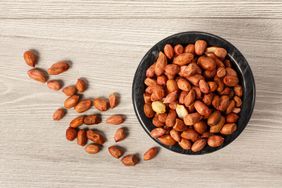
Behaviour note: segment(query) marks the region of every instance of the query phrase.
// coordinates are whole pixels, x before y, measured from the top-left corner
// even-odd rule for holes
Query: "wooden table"
[[[282,187],[282,73],[282,2],[278,0],[266,1],[241,0],[237,1],[194,0],[154,1],[112,0],[90,1],[80,0],[62,1],[2,0],[0,4],[0,119],[1,126],[0,147],[0,187],[7,188],[58,187],[62,188],[89,187],[195,187]],[[63,79],[66,85],[74,83],[79,76],[89,79],[90,87],[85,94],[86,97],[108,96],[113,90],[121,93],[121,104],[115,109],[102,114],[104,119],[115,113],[122,113],[128,116],[124,124],[130,131],[129,137],[120,144],[126,147],[128,153],[143,153],[147,148],[157,145],[143,130],[139,124],[133,110],[131,99],[131,86],[134,74],[139,62],[148,49],[157,42],[169,35],[179,32],[192,30],[205,31],[224,37],[235,45],[246,57],[254,73],[257,89],[256,104],[253,116],[246,129],[232,144],[217,152],[201,156],[189,156],[177,154],[162,148],[156,160],[141,163],[134,167],[125,167],[118,161],[108,156],[107,147],[115,143],[110,139],[117,128],[103,123],[96,127],[105,132],[108,139],[101,153],[89,156],[77,143],[66,142],[65,131],[69,121],[77,115],[72,109],[62,121],[55,122],[50,119],[55,108],[61,107],[65,98],[61,92],[50,91],[45,85],[38,84],[28,78],[26,73],[29,68],[25,64],[22,57],[23,52],[31,47],[40,51],[40,67],[44,68],[61,59],[70,59],[73,63],[72,68],[65,74],[50,77]],[[94,108],[87,113],[95,113]]]

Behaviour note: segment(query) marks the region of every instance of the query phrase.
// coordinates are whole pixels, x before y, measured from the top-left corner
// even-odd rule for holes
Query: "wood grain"
[[[131,187],[198,187],[202,186],[215,187],[282,187],[282,139],[282,89],[281,80],[282,38],[281,1],[238,1],[238,3],[213,1],[153,1],[41,1],[17,0],[17,1],[0,1],[0,122],[1,126],[0,147],[0,187],[10,188],[19,187]],[[168,35],[189,30],[207,31],[222,36],[234,44],[246,57],[254,73],[257,91],[256,105],[252,118],[244,132],[232,144],[217,152],[202,156],[185,156],[162,149],[156,159],[146,162],[142,162],[133,168],[123,167],[119,161],[110,157],[106,148],[114,143],[112,136],[117,128],[103,123],[95,127],[105,132],[108,139],[102,151],[96,155],[88,155],[78,144],[65,141],[65,130],[70,120],[77,115],[72,109],[61,122],[53,122],[51,118],[53,111],[62,105],[65,98],[61,92],[50,91],[46,86],[28,79],[26,72],[28,68],[23,61],[22,54],[26,49],[33,48],[40,52],[40,67],[47,68],[54,62],[63,59],[70,59],[73,63],[69,71],[59,76],[51,77],[63,79],[66,85],[74,83],[78,77],[86,77],[91,86],[85,93],[86,97],[108,96],[113,90],[121,93],[121,103],[116,109],[103,113],[103,120],[113,113],[122,113],[127,115],[127,119],[123,126],[129,127],[129,138],[120,143],[127,148],[127,153],[137,152],[141,154],[150,147],[156,145],[146,134],[136,119],[131,101],[131,86],[134,73],[142,57],[151,46]],[[98,112],[92,109],[89,114]],[[179,11],[182,16],[174,14]]]
[[[263,0],[256,1],[252,0],[241,0],[235,1],[229,0],[225,1],[213,0],[191,0],[188,2],[184,0],[173,0],[169,1],[159,0],[154,1],[146,0],[106,0],[96,1],[74,0],[55,0],[49,1],[35,0],[2,0],[0,6],[0,18],[9,19],[38,19],[42,18],[59,19],[81,18],[86,19],[101,18],[118,19],[122,18],[133,19],[139,18],[154,19],[162,18],[163,19],[172,19],[176,18],[180,19],[195,18],[247,18],[282,18],[282,2],[278,0],[265,1]]]

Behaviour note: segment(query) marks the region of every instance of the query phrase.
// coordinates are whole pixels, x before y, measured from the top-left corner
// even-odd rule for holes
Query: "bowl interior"
[[[133,82],[132,91],[132,98],[135,112],[139,121],[142,126],[152,139],[164,147],[175,152],[186,154],[194,155],[210,153],[214,151],[218,150],[224,147],[236,139],[246,126],[251,116],[254,107],[255,101],[255,84],[252,72],[249,65],[244,57],[237,48],[227,41],[219,37],[212,34],[201,32],[185,32],[173,35],[166,38],[154,45],[146,54],[141,61],[136,71]],[[150,131],[156,127],[152,124],[151,120],[146,117],[143,111],[143,107],[144,103],[143,96],[145,89],[144,79],[146,78],[146,71],[149,66],[154,63],[158,55],[159,51],[163,51],[164,45],[169,43],[173,45],[179,44],[186,45],[190,43],[195,43],[197,39],[202,39],[206,41],[210,45],[222,47],[226,49],[228,53],[228,57],[232,63],[232,67],[236,70],[240,79],[240,83],[244,89],[243,93],[242,104],[242,108],[240,113],[240,117],[237,123],[238,128],[233,134],[228,136],[224,136],[225,139],[224,142],[220,147],[214,148],[207,146],[199,152],[195,153],[190,150],[184,150],[177,144],[173,146],[168,146],[164,145],[157,140],[150,136]]]

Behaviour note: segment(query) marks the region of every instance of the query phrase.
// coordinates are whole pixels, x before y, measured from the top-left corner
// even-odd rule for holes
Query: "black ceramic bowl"
[[[176,34],[168,37],[162,40],[153,46],[146,54],[141,61],[136,71],[133,82],[132,91],[132,98],[135,112],[140,123],[149,136],[162,146],[172,151],[184,154],[195,155],[210,153],[218,150],[224,147],[229,144],[238,137],[240,133],[244,130],[252,114],[255,102],[255,84],[252,72],[246,60],[239,50],[226,40],[215,35],[203,32],[196,32],[193,31],[189,32],[185,32]],[[169,43],[173,45],[180,44],[186,45],[190,43],[195,43],[197,39],[201,39],[206,40],[209,46],[217,46],[222,47],[226,49],[228,53],[228,57],[232,63],[233,68],[237,70],[240,79],[240,83],[244,89],[243,93],[242,104],[242,108],[240,113],[240,117],[237,124],[237,130],[231,135],[225,137],[224,143],[220,147],[214,148],[207,146],[199,152],[195,153],[190,150],[184,150],[177,144],[171,147],[164,145],[157,140],[150,136],[150,131],[156,127],[152,124],[151,120],[146,117],[143,111],[144,100],[143,99],[143,95],[145,88],[144,80],[146,77],[146,71],[149,66],[154,63],[158,55],[159,51],[163,51],[164,45]]]

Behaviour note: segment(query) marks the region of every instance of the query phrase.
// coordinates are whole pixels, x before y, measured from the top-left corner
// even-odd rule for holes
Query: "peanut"
[[[155,69],[155,74],[158,76],[164,73],[166,65],[167,65],[167,60],[165,55],[161,52],[159,52],[159,55],[156,62]]]
[[[166,132],[166,130],[162,128],[154,128],[150,133],[150,134],[153,138],[157,138],[163,136]]]
[[[33,50],[27,50],[29,51],[25,51],[23,56],[26,63],[28,65],[32,67],[36,67],[34,66],[36,65],[38,61],[38,57],[35,51]]]
[[[123,115],[117,114],[115,115],[111,115],[111,116],[107,118],[106,122],[107,124],[118,125],[124,122],[125,120],[125,116]]]
[[[143,160],[146,160],[144,161],[149,160],[150,160],[154,158],[158,153],[159,149],[158,147],[153,147],[151,148],[145,152],[143,156]]]
[[[192,113],[187,115],[184,117],[184,121],[185,125],[191,126],[198,122],[199,120],[200,122],[201,116],[200,114],[196,112],[197,113]]]
[[[100,150],[100,146],[94,143],[90,143],[92,144],[88,144],[85,148],[85,151],[90,154],[95,154],[99,152]]]
[[[146,69],[146,78],[144,79],[145,91],[143,95],[144,101],[144,113],[147,118],[150,118],[155,128],[151,132],[151,136],[160,141],[163,145],[172,146],[178,143],[179,146],[186,150],[190,149],[194,152],[200,152],[208,143],[208,147],[220,147],[224,141],[223,135],[227,135],[231,134],[235,131],[237,126],[235,126],[239,119],[239,113],[241,112],[243,91],[242,87],[239,83],[240,76],[232,66],[232,62],[228,58],[226,49],[215,46],[208,46],[206,41],[202,40],[198,40],[193,44],[188,44],[183,47],[181,44],[174,45],[170,44],[164,44],[163,52],[159,51],[158,59],[150,66]]]
[[[139,161],[138,157],[136,155],[130,154],[125,156],[121,159],[121,160],[124,165],[127,166],[135,166]]]
[[[166,106],[160,101],[155,101],[153,102],[152,103],[152,107],[153,111],[157,113],[157,114],[161,113],[165,113],[166,111]]]
[[[187,150],[191,149],[192,144],[191,143],[189,140],[182,138],[180,142],[177,143],[181,146],[179,147],[184,148],[182,149]]]
[[[162,135],[164,136],[158,137],[158,140],[163,144],[168,146],[172,146],[176,144],[176,141],[169,135]]]
[[[177,44],[176,46],[175,44],[174,51],[175,55],[177,56],[183,53],[184,52],[184,48],[181,44]]]
[[[203,54],[205,51],[207,47],[207,42],[203,40],[197,40],[195,43],[195,53],[198,55],[203,55]]]
[[[173,45],[167,44],[164,46],[164,53],[168,59],[172,59],[174,55],[174,50],[172,46]]]
[[[65,115],[66,114],[66,110],[64,108],[60,108],[56,110],[53,115],[53,120],[58,121],[62,119]]]
[[[229,135],[236,131],[237,129],[237,125],[234,123],[227,123],[229,124],[225,124],[220,131],[221,134],[225,135]]]
[[[75,85],[77,90],[81,93],[84,92],[87,88],[87,84],[85,80],[80,78],[81,79],[78,79]]]
[[[75,118],[70,122],[69,126],[73,128],[76,128],[80,126],[84,123],[84,120],[85,116],[83,115],[81,116],[79,116]]]
[[[114,138],[115,142],[118,142],[124,140],[126,137],[126,132],[125,128],[121,127],[122,128],[117,129],[115,133]]]
[[[48,74],[51,75],[57,75],[62,73],[68,70],[70,66],[69,67],[69,62],[67,61],[60,61],[58,62],[53,64],[48,70]]]
[[[206,143],[207,143],[205,139],[198,139],[198,140],[194,142],[191,148],[192,151],[194,152],[198,152],[202,150],[206,145]]]
[[[218,135],[213,135],[209,137],[207,142],[210,147],[218,147],[222,145],[224,141],[224,138]]]
[[[118,159],[119,158],[124,154],[124,149],[119,146],[110,146],[108,149],[109,152],[112,157],[113,155],[113,157]]]

